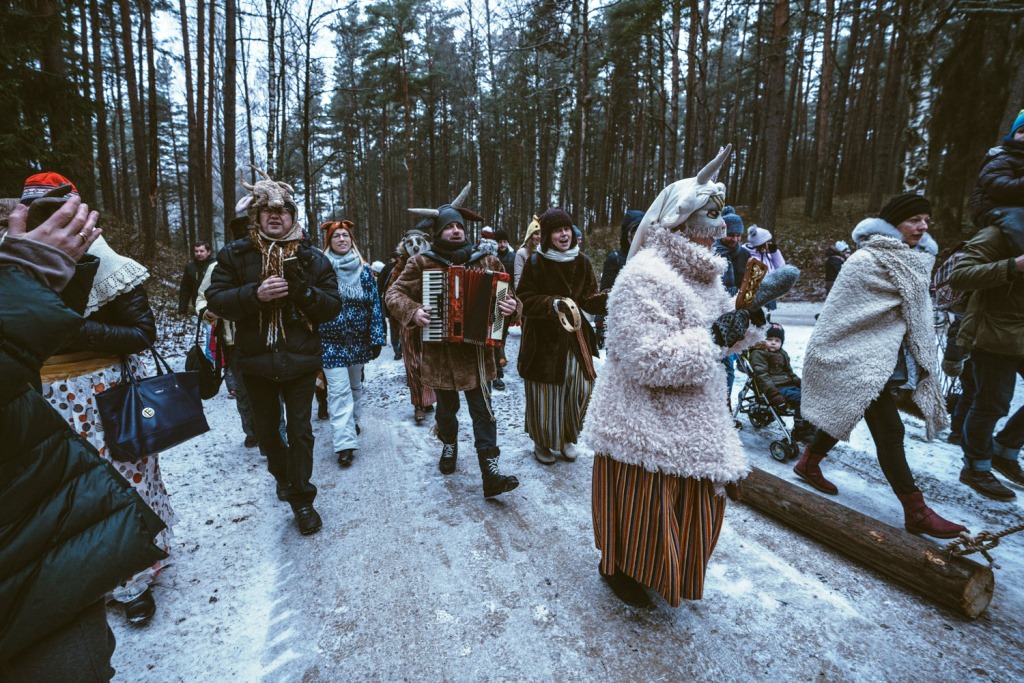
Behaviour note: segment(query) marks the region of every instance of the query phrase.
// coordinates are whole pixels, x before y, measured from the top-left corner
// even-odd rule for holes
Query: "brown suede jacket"
[[[550,384],[561,384],[565,381],[567,358],[570,351],[578,356],[582,353],[575,335],[566,331],[559,322],[553,304],[555,298],[570,298],[582,310],[595,315],[606,314],[607,291],[599,292],[592,264],[587,256],[581,253],[572,262],[560,263],[546,259],[538,252],[528,258],[523,270],[517,293],[522,302],[525,318],[517,369],[523,379]],[[598,356],[596,336],[589,322],[583,317],[582,326],[589,353]]]
[[[478,353],[483,359],[485,381],[492,381],[496,376],[495,354],[490,352],[487,348],[465,343],[425,343],[423,347],[421,378],[423,384],[435,389],[465,391],[477,388],[480,384]],[[423,272],[429,270],[442,270],[447,267],[435,259],[421,254],[409,259],[398,278],[388,289],[385,299],[390,314],[402,325],[411,328],[416,326],[412,322],[413,315],[422,305],[422,286]],[[473,269],[505,272],[498,257],[485,255],[465,266]],[[509,319],[515,321],[522,309],[522,303],[518,302],[517,312]]]

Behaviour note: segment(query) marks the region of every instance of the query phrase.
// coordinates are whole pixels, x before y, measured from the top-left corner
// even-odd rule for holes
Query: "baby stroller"
[[[788,417],[795,419],[795,413],[789,406],[784,410],[780,410],[771,404],[760,389],[752,371],[747,352],[737,356],[736,369],[746,375],[747,379],[742,388],[733,409],[733,420],[741,413],[746,414],[752,426],[758,430],[774,424],[782,431],[783,437],[772,441],[769,446],[769,451],[772,458],[780,462],[795,458],[800,455],[800,448],[795,437],[798,436],[795,427],[791,429],[783,418]]]

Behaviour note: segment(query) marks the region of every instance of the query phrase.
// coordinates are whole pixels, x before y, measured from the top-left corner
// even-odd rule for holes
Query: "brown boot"
[[[831,495],[836,495],[838,491],[837,487],[825,478],[822,473],[819,464],[826,455],[820,454],[812,453],[809,446],[806,446],[801,458],[794,467],[793,470],[797,475],[809,483],[818,490]]]
[[[921,492],[916,492],[897,495],[904,508],[905,516],[905,529],[909,532],[915,534],[922,534],[942,539],[956,538],[960,532],[967,531],[966,527],[951,522],[941,517],[926,505]]]

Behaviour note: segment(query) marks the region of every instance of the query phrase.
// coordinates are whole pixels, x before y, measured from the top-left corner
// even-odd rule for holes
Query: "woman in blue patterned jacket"
[[[345,220],[338,222],[326,222],[321,227],[325,241],[324,253],[335,271],[343,304],[341,312],[333,321],[319,325],[323,348],[323,367],[328,387],[328,407],[333,437],[333,446],[342,467],[351,466],[357,446],[358,424],[361,413],[362,379],[363,364],[378,357],[386,341],[377,286],[371,270],[366,267],[354,242],[354,223]]]

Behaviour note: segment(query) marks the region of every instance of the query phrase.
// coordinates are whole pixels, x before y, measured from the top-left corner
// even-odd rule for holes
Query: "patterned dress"
[[[85,374],[75,375],[55,370],[52,365],[44,366],[42,390],[43,396],[71,426],[74,430],[93,445],[104,459],[111,463],[168,526],[156,536],[155,543],[168,554],[175,516],[160,473],[158,454],[153,454],[133,463],[113,460],[107,451],[102,423],[96,408],[95,395],[119,383],[121,376],[121,364],[119,360],[114,363],[98,369],[89,369]],[[143,593],[160,571],[170,561],[165,559],[140,572],[112,591],[113,598],[119,602],[130,602]],[[134,373],[140,379],[148,374],[138,356],[130,355],[128,359]]]

